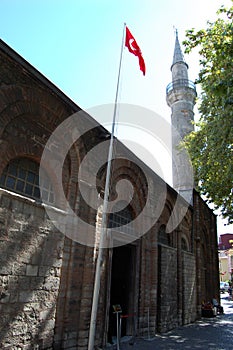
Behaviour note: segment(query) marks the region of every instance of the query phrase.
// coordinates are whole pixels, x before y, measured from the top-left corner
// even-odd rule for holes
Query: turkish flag
[[[125,45],[131,53],[138,57],[139,61],[140,70],[144,73],[142,74],[145,75],[145,71],[146,71],[144,59],[143,60],[142,54],[140,48],[137,43],[135,39],[129,30],[127,26],[126,25],[126,30]]]

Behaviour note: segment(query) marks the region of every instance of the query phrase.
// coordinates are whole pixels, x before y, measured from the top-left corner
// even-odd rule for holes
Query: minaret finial
[[[178,36],[178,30],[173,24],[174,33],[177,38]]]
[[[178,34],[178,29],[174,26],[173,26],[175,34],[175,46],[173,58],[172,66],[177,63],[180,62],[182,62],[186,64],[187,65],[184,59],[184,58],[179,41]]]

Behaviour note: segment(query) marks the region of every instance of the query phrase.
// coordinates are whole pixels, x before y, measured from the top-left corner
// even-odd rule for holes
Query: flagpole
[[[109,189],[111,173],[111,163],[113,151],[113,145],[115,128],[117,109],[119,91],[122,60],[123,55],[124,41],[126,23],[124,23],[121,50],[120,55],[120,59],[118,75],[116,93],[114,107],[112,126],[108,157],[105,186],[104,194],[103,207],[102,220],[101,225],[100,238],[99,249],[97,258],[95,276],[93,296],[91,315],[89,335],[88,350],[94,350],[95,332],[96,328],[97,314],[99,295],[100,288],[101,272],[101,266],[103,258],[103,252],[104,248],[103,245],[106,237],[107,215],[107,210],[109,195]]]

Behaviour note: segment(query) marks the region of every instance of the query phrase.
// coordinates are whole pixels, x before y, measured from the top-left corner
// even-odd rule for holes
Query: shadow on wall
[[[1,191],[0,204],[0,249],[1,253],[0,280],[0,304],[1,314],[0,349],[23,345],[39,345],[42,349],[52,345],[53,339],[55,321],[56,303],[60,281],[60,274],[62,259],[62,249],[64,240],[64,236],[59,233],[55,232],[53,225],[46,219],[44,209],[38,205],[30,203],[27,199],[12,195],[5,191]]]

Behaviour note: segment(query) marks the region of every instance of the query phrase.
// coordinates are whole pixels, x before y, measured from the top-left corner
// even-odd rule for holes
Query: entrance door
[[[111,281],[110,301],[109,320],[109,341],[114,336],[116,336],[116,314],[113,313],[113,305],[120,305],[122,309],[122,313],[121,316],[126,316],[121,319],[122,324],[121,331],[121,336],[132,335],[133,333],[134,320],[132,316],[134,311],[134,303],[135,293],[134,289],[135,283],[135,247],[131,245],[122,246],[113,248],[112,262]]]

